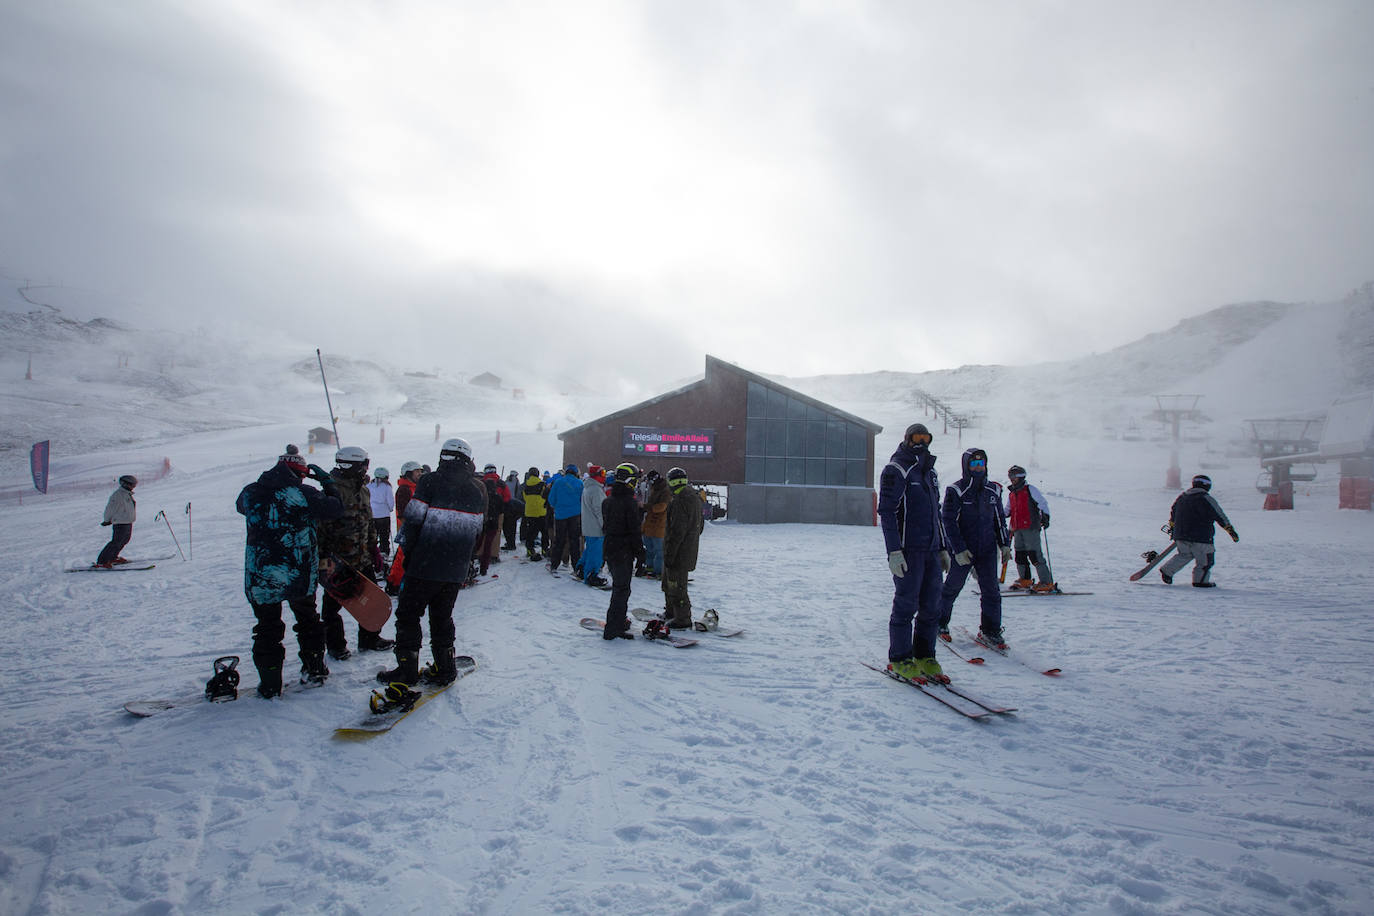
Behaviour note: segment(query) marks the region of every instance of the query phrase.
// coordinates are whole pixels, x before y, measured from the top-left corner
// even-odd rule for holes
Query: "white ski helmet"
[[[336,465],[362,465],[368,463],[369,459],[368,454],[363,448],[354,446],[340,448],[336,453],[335,460]]]
[[[383,480],[389,480],[389,470],[384,467],[379,467],[373,470],[373,475],[374,479]]]
[[[420,463],[413,461],[407,461],[401,465],[400,472],[403,476],[413,471],[422,469],[422,465]]]
[[[455,437],[444,442],[441,448],[440,461],[451,460],[462,457],[469,464],[473,464],[472,449],[469,443],[464,439]]]

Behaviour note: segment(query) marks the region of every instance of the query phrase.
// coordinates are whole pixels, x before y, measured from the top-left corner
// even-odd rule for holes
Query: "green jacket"
[[[664,537],[664,566],[675,569],[695,570],[697,561],[699,541],[704,525],[702,502],[695,489],[689,485],[683,487],[673,495],[668,507],[666,529]]]

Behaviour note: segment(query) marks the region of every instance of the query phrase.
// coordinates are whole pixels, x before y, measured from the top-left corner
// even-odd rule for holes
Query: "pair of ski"
[[[968,718],[979,720],[999,715],[1008,716],[1016,712],[1015,708],[994,705],[967,693],[949,683],[929,678],[908,678],[892,670],[891,666],[881,667],[866,662],[861,662],[864,666],[910,686]]]
[[[993,645],[975,636],[966,627],[958,627],[957,632],[977,646],[1002,656],[1040,674],[1055,677],[1062,675],[1062,668],[1040,666],[1027,661],[1018,654],[1014,654],[1010,647]],[[985,659],[980,656],[970,656],[955,648],[949,635],[943,634],[939,638],[941,643],[953,655],[970,664],[981,665],[985,663]]]
[[[92,564],[88,566],[73,567],[67,568],[65,572],[104,572],[127,571],[142,571],[154,568],[156,561],[170,559],[174,554],[149,558],[132,559],[120,564],[116,564],[107,568]]]

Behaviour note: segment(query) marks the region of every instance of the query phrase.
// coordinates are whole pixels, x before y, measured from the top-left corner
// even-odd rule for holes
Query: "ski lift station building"
[[[560,433],[564,464],[613,466],[625,461],[664,473],[676,465],[686,470],[693,483],[728,487],[728,517],[744,523],[876,524],[876,496],[874,492],[875,440],[882,427],[707,354],[703,379]]]

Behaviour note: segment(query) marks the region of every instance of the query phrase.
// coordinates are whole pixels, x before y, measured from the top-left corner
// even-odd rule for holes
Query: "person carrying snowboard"
[[[100,526],[112,528],[110,540],[100,552],[94,566],[98,568],[107,569],[129,562],[118,555],[131,539],[133,526],[136,520],[136,502],[132,494],[139,481],[132,475],[122,475],[118,480],[118,486],[109,497]]]
[[[1037,488],[1027,482],[1025,469],[1017,464],[1008,469],[1009,485],[1007,495],[1006,513],[1011,533],[1018,578],[1010,588],[1014,590],[1030,590],[1041,593],[1054,592],[1057,587],[1052,578],[1047,559],[1041,545],[1041,530],[1049,528],[1050,518],[1047,500]],[[1032,564],[1039,581],[1035,584],[1031,578]]]
[[[1192,479],[1191,486],[1176,499],[1171,508],[1168,531],[1176,546],[1176,554],[1160,566],[1160,576],[1165,584],[1172,584],[1173,576],[1191,562],[1195,563],[1192,586],[1202,588],[1216,587],[1210,578],[1215,556],[1214,525],[1220,525],[1235,542],[1239,542],[1239,535],[1211,493],[1212,481],[1207,475],[1199,474]]]
[[[661,586],[665,596],[665,622],[670,629],[691,629],[693,625],[688,587],[689,573],[696,568],[700,536],[704,528],[704,522],[697,493],[689,484],[687,472],[679,467],[674,467],[666,474],[668,486],[673,494],[668,506],[665,530],[663,570]]]
[[[470,444],[459,437],[444,441],[437,469],[421,478],[409,503],[398,538],[403,554],[405,573],[396,614],[395,669],[381,671],[376,677],[383,683],[417,683],[446,684],[456,680],[454,606],[459,591],[468,577],[469,564],[486,520],[488,493],[484,483],[476,477]],[[421,671],[418,665],[422,640],[421,618],[428,612],[432,663]]]
[[[369,463],[368,453],[360,447],[352,446],[338,449],[335,456],[335,467],[328,475],[333,481],[345,510],[341,517],[323,522],[319,529],[321,573],[327,573],[336,558],[370,579],[375,579],[371,553],[372,533],[372,514],[370,494],[364,483]],[[340,661],[348,659],[352,654],[348,647],[340,602],[326,591],[321,605],[327,651],[330,657]],[[379,633],[366,630],[359,626],[358,651],[383,651],[392,647],[393,641],[381,638]]]
[[[637,561],[642,561],[645,553],[640,524],[640,511],[634,489],[639,473],[636,465],[626,462],[615,468],[610,496],[604,497],[601,512],[605,564],[611,573],[612,588],[603,631],[603,639],[633,638],[627,614],[635,565]]]
[[[942,521],[954,562],[942,587],[939,635],[947,638],[954,604],[970,573],[976,572],[980,591],[980,625],[978,641],[993,647],[1003,648],[1001,598],[997,562],[1011,559],[1010,538],[1002,505],[1000,485],[988,479],[988,459],[983,449],[971,448],[962,453],[962,478],[946,488],[942,510]]]
[[[940,509],[940,495],[935,456],[928,451],[933,438],[924,424],[914,423],[906,429],[903,440],[880,475],[878,512],[894,586],[894,595],[889,621],[889,660],[892,671],[906,678],[944,678],[935,654],[940,617],[942,573],[949,571],[951,561]]]
[[[294,628],[302,664],[300,683],[315,686],[323,684],[330,673],[324,662],[326,636],[316,603],[317,570],[319,563],[316,524],[343,517],[344,508],[333,480],[320,468],[314,476],[322,485],[323,491],[304,485],[304,479],[312,473],[296,445],[288,445],[274,466],[240,491],[235,508],[246,520],[244,589],[257,621],[253,629],[252,657],[259,676],[258,695],[267,700],[282,693],[283,638],[285,633],[281,603],[287,602],[295,618]]]

